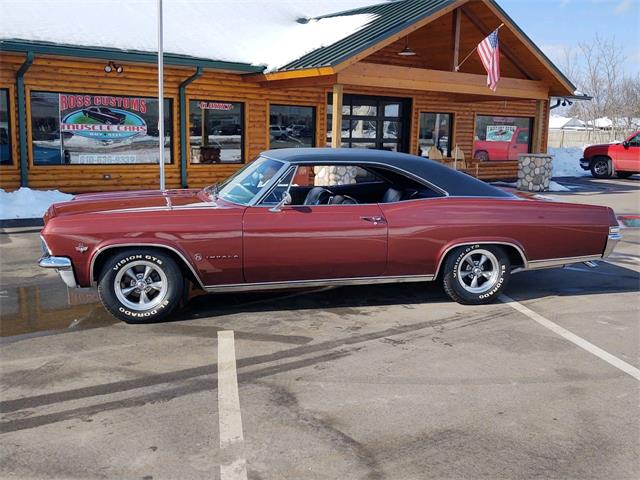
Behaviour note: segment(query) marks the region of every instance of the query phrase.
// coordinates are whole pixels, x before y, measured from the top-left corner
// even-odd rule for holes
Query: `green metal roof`
[[[335,66],[391,36],[453,4],[456,0],[396,0],[384,3],[318,17],[317,19],[362,14],[370,14],[375,16],[373,20],[358,31],[329,46],[317,49],[292,62],[278,69],[282,71]],[[515,23],[494,0],[489,0],[519,33],[523,35],[529,43],[546,62],[548,66],[570,86],[575,90],[574,85]]]
[[[278,69],[278,71],[334,66],[425,18],[452,4],[455,0],[398,0],[318,17],[317,19],[362,14],[370,14],[376,16],[373,20],[358,31],[329,46],[317,49]]]
[[[157,63],[157,53],[101,47],[69,45],[40,41],[33,41],[17,39],[2,39],[0,43],[0,51],[9,52],[32,52],[36,54],[57,55],[83,58],[100,59],[118,61],[127,61],[145,63]],[[258,73],[263,71],[265,67],[235,62],[219,61],[179,54],[163,53],[164,63],[168,65],[199,67],[232,71],[242,73]]]

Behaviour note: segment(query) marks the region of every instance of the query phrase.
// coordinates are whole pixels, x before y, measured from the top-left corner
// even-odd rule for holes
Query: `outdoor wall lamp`
[[[415,56],[416,52],[410,48],[409,43],[409,37],[408,35],[404,38],[406,38],[406,43],[404,49],[397,53],[398,55],[403,56]]]
[[[109,62],[104,68],[105,73],[110,73],[114,71],[119,74],[123,73],[124,69],[122,65],[118,64],[116,64],[112,61],[109,61]]]

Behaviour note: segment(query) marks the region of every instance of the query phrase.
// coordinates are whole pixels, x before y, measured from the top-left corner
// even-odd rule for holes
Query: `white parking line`
[[[616,357],[549,320],[506,295],[500,295],[499,299],[506,304],[535,321],[541,325],[559,335],[583,349],[596,356],[640,381],[640,369],[633,366]]]
[[[237,378],[234,338],[234,331],[218,331],[218,404],[220,448],[241,451],[243,450],[244,442]],[[231,463],[221,465],[221,480],[247,480],[246,458],[240,453]]]

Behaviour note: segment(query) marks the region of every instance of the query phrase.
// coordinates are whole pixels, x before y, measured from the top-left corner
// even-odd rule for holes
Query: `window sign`
[[[190,160],[192,164],[230,163],[241,163],[243,159],[243,103],[237,103],[202,100],[190,100],[189,105]]]
[[[8,90],[4,89],[0,89],[0,165],[8,165],[12,164],[11,138],[10,129],[10,121],[8,103],[9,105],[9,97]]]
[[[104,95],[31,92],[33,159],[35,165],[94,164],[142,164],[157,163],[159,158],[158,101],[154,98]],[[165,136],[166,164],[171,162],[171,101],[165,99]]]
[[[476,119],[476,136],[474,140],[474,158],[484,161],[499,161],[518,160],[520,155],[531,152],[531,138],[530,134],[532,130],[533,118],[478,115]]]

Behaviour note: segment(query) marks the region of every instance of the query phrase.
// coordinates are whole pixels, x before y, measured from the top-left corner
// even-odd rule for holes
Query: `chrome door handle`
[[[377,225],[380,223],[384,223],[384,218],[379,216],[362,216],[361,219],[372,223],[375,225]]]

